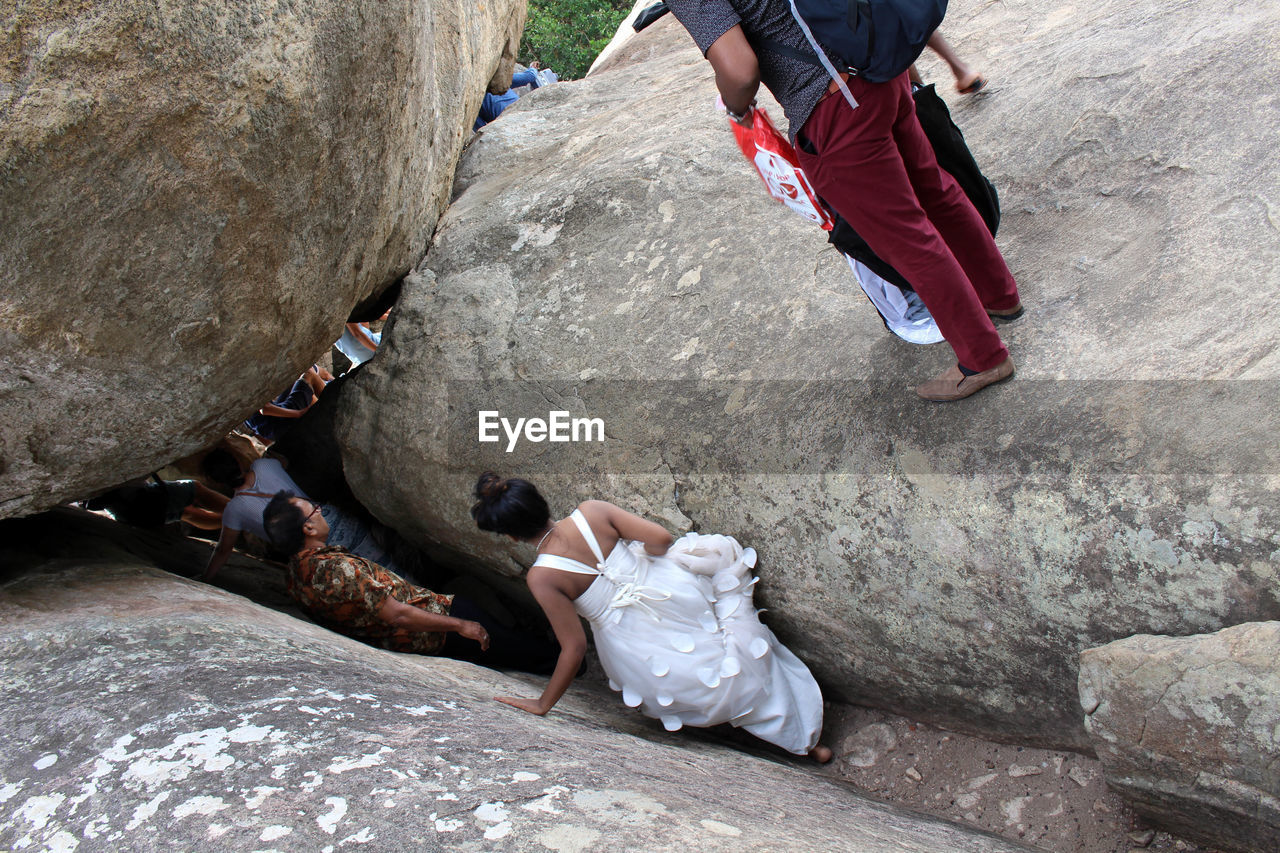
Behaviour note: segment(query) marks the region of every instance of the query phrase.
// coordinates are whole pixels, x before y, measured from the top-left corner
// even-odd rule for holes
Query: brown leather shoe
[[[933,401],[952,401],[962,399],[973,394],[989,385],[1006,380],[1014,374],[1014,365],[1010,357],[995,367],[971,376],[966,376],[960,369],[958,365],[954,365],[941,375],[934,379],[917,386],[916,391],[921,398]]]
[[[1006,323],[1014,321],[1023,315],[1025,309],[1023,305],[1019,302],[1014,308],[1000,311],[989,309],[985,309],[988,315],[995,323]]]

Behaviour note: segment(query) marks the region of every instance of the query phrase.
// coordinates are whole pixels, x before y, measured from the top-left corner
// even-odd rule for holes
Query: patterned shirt
[[[672,13],[688,31],[704,56],[713,43],[734,26],[740,24],[757,57],[761,79],[784,109],[793,139],[826,91],[830,80],[823,68],[774,52],[756,42],[762,38],[780,42],[811,55],[812,49],[792,15],[787,0],[667,0]]]
[[[357,640],[389,650],[425,654],[437,654],[443,646],[447,632],[422,632],[393,627],[378,616],[378,612],[388,597],[435,614],[448,615],[453,596],[438,594],[414,585],[374,563],[352,554],[340,546],[326,546],[298,552],[290,561],[286,581],[288,592],[308,614],[323,626]]]

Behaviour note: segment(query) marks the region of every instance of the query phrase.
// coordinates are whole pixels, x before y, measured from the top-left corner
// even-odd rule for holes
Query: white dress
[[[795,754],[806,754],[818,743],[824,713],[819,687],[806,667],[760,622],[752,599],[754,552],[729,536],[688,533],[674,543],[664,557],[647,555],[642,543],[620,540],[606,559],[582,512],[575,510],[571,516],[599,563],[594,568],[573,559],[542,553],[533,565],[597,576],[590,586],[574,603],[577,612],[591,624],[597,651],[613,690],[621,692],[624,703],[660,720],[670,732],[687,725],[702,727],[728,722]]]

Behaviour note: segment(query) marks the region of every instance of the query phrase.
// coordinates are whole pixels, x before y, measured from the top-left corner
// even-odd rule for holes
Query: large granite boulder
[[[183,580],[112,552],[91,559],[29,553],[21,560],[6,548],[0,580],[0,840],[6,849],[111,850],[210,849],[461,849],[518,851],[803,849],[991,853],[1030,849],[990,835],[872,801],[807,767],[741,753],[694,734],[671,735],[625,708],[605,691],[575,687],[547,718],[533,717],[492,701],[495,693],[532,692],[534,682],[462,663],[379,651],[197,582]]]
[[[1108,785],[1158,825],[1217,848],[1264,853],[1280,849],[1280,657],[1280,622],[1242,624],[1212,634],[1187,637],[1133,636],[1081,654],[1080,695],[1092,744],[1104,767]]]
[[[1006,332],[1020,375],[959,405],[925,405],[908,388],[952,362],[947,346],[914,347],[889,336],[820,232],[768,199],[714,110],[712,72],[677,23],[666,18],[617,49],[604,71],[526,96],[470,146],[459,166],[456,196],[423,264],[409,280],[382,353],[354,379],[338,421],[346,472],[359,498],[384,521],[421,540],[447,544],[500,571],[517,572],[532,552],[475,530],[467,514],[473,480],[486,467],[539,481],[560,515],[588,496],[614,500],[672,525],[732,534],[761,552],[759,594],[774,628],[811,666],[830,694],[991,737],[1089,750],[1075,689],[1080,651],[1136,632],[1185,634],[1280,617],[1280,482],[1275,477],[1280,332],[1273,320],[1280,264],[1275,221],[1280,93],[1255,83],[1280,71],[1280,7],[1217,1],[1169,8],[1112,0],[1085,15],[1039,0],[1015,5],[954,3],[945,31],[993,80],[991,94],[954,102],[954,115],[1003,195],[1000,239],[1030,311]],[[603,420],[604,441],[564,443],[480,439],[479,411],[546,420],[553,410]],[[927,57],[924,70],[951,92],[946,70]]]
[[[0,14],[0,326],[0,517],[29,513],[136,476],[208,444],[280,390],[333,341],[354,304],[399,278],[421,257],[450,192],[453,169],[486,86],[508,80],[524,17],[524,2],[424,3],[417,0],[327,0],[157,3],[125,2],[21,3]]]

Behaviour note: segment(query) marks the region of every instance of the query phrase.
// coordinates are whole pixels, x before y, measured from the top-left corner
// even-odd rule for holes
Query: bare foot
[[[962,94],[975,94],[984,88],[987,84],[986,79],[977,72],[969,71],[961,76],[957,77],[956,86],[957,91]]]
[[[833,754],[830,748],[821,744],[817,744],[808,754],[811,758],[821,764],[825,764],[831,761]]]

